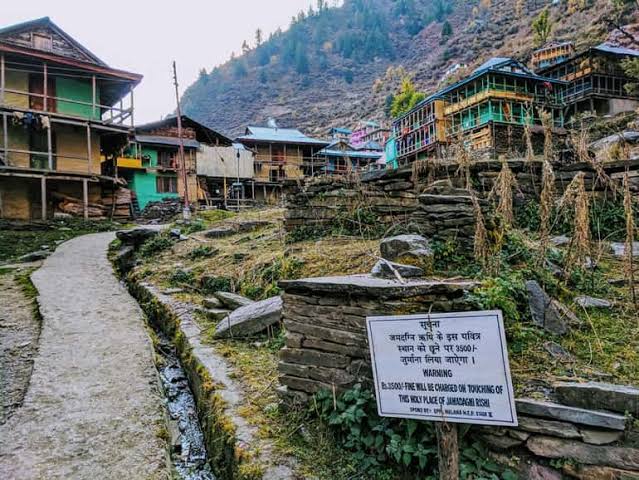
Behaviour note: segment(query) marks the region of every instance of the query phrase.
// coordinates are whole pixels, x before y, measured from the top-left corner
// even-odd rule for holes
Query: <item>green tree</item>
[[[255,38],[256,46],[258,46],[258,47],[262,44],[263,38],[263,34],[261,29],[259,28],[258,28],[255,33]]]
[[[246,76],[247,74],[247,69],[244,60],[240,58],[233,61],[232,69],[233,75],[236,79],[242,78]]]
[[[309,64],[308,57],[306,51],[304,47],[301,43],[298,43],[295,54],[295,68],[298,74],[307,74],[309,71]]]
[[[402,81],[402,83],[398,93],[393,98],[392,105],[390,111],[392,117],[397,117],[409,111],[425,98],[427,96],[422,92],[418,92],[415,87],[410,78],[407,75]]]
[[[535,38],[537,46],[540,46],[546,43],[550,38],[553,25],[552,21],[550,18],[550,12],[548,8],[546,8],[532,21],[532,28]]]
[[[244,40],[241,47],[242,53],[245,54],[250,50],[249,46],[246,40]]]
[[[628,83],[624,86],[628,93],[634,95],[639,94],[639,58],[628,58],[623,60],[621,64],[623,69],[626,74],[633,79],[637,80],[637,82]]]
[[[258,75],[258,79],[260,83],[264,84],[268,82],[268,78],[266,72],[265,73],[264,69],[261,69]]]
[[[453,31],[451,24],[446,20],[443,24],[441,34],[442,38],[446,39],[452,35]]]

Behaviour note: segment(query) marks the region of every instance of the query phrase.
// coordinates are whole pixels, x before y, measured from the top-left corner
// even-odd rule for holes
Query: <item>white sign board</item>
[[[379,416],[486,425],[518,426],[502,316],[501,311],[484,311],[381,317],[367,317],[367,326],[371,353]]]

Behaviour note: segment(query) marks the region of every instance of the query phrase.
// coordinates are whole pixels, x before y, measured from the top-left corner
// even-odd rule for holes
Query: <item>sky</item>
[[[279,27],[286,30],[294,14],[316,4],[316,0],[182,0],[174,2],[162,0],[116,0],[96,1],[60,0],[31,0],[14,2],[3,1],[0,27],[48,15],[58,26],[110,66],[144,75],[142,82],[134,91],[136,124],[157,120],[175,110],[175,94],[172,79],[172,60],[177,62],[180,93],[196,80],[201,68],[208,70],[228,60],[232,52],[240,53],[243,39],[254,45],[256,28],[262,29],[265,38]]]

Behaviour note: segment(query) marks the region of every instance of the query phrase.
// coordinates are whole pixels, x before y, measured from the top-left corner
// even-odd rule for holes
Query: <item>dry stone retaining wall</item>
[[[372,389],[372,374],[365,320],[367,316],[467,310],[471,308],[464,295],[475,288],[475,282],[412,280],[405,283],[363,275],[346,277],[318,278],[279,282],[283,290],[283,320],[286,331],[286,346],[280,353],[280,397],[286,403],[305,403],[315,393],[323,389],[340,392],[359,382]],[[639,415],[639,389],[619,385],[562,383],[555,386],[550,400],[517,399],[516,404],[520,425],[515,428],[476,427],[472,430],[488,445],[494,458],[508,464],[513,455],[519,458],[520,478],[547,479],[575,478],[584,480],[605,479],[639,479],[639,435],[625,414]]]

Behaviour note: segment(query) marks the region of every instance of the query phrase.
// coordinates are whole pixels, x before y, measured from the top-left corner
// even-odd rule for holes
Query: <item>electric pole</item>
[[[184,220],[190,220],[190,206],[187,181],[188,179],[184,148],[184,142],[182,132],[182,125],[181,112],[177,74],[176,62],[173,60],[173,76],[175,89],[177,109],[177,123],[179,142],[180,168],[184,187],[184,201],[183,216]]]

